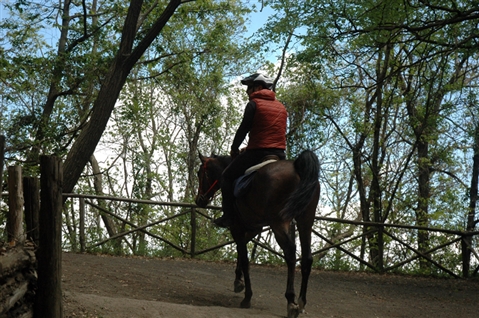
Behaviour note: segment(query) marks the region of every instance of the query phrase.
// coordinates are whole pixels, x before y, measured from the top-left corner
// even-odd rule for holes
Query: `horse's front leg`
[[[236,267],[235,272],[234,291],[236,293],[243,291],[245,286],[242,277],[242,272],[239,255],[238,253]]]
[[[240,268],[243,274],[244,280],[245,296],[243,300],[240,304],[241,308],[250,308],[251,306],[252,291],[249,273],[249,264],[247,248],[247,241],[243,234],[239,238],[235,239],[237,247],[238,259],[238,263],[237,267],[241,267]]]
[[[243,272],[241,265],[240,253],[237,253],[237,262],[235,271],[234,292],[238,293],[244,290],[245,284],[242,278]],[[255,236],[260,234],[263,229],[259,228],[257,230],[245,232],[243,236],[245,241],[245,245],[252,240]],[[242,240],[240,234],[235,234],[237,235],[233,235],[233,238],[238,237],[234,240],[238,242]],[[232,230],[236,233],[240,233],[243,231],[237,228]],[[246,263],[249,267],[249,259],[246,253]],[[238,245],[240,243],[237,243],[237,247]],[[247,254],[247,249],[246,252]],[[249,269],[248,272],[249,274]]]

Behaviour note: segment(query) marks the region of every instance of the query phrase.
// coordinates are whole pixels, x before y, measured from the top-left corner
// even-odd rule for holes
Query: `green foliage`
[[[110,128],[103,144],[113,165],[105,171],[104,179],[109,188],[103,190],[121,196],[140,199],[192,202],[196,188],[197,149],[212,149],[219,152],[228,147],[226,135],[230,135],[240,116],[229,88],[228,78],[234,74],[238,74],[248,58],[241,34],[243,30],[243,15],[249,11],[240,1],[195,1],[181,6],[165,28],[132,71],[113,114]],[[138,232],[128,235],[122,244],[125,252],[146,255],[168,255],[181,256],[179,251],[164,243],[158,242]],[[189,249],[189,220],[186,216],[176,218],[165,228],[160,226],[150,229],[154,233],[160,234],[177,246]],[[164,215],[172,215],[174,209],[163,211],[133,204],[124,206],[116,204],[116,213],[135,224],[142,224]],[[78,64],[70,64],[73,70],[86,63],[100,66],[96,59],[100,57],[106,66],[111,55],[91,51],[87,54],[79,55]],[[162,7],[153,7],[151,13],[146,15],[137,37],[138,42],[143,35],[142,30],[147,30],[156,19],[155,13],[161,13]],[[112,23],[101,29],[98,38],[109,35],[112,39],[118,30]],[[207,237],[217,231],[208,230],[200,244],[208,244],[217,236]],[[72,33],[81,38],[83,30],[80,20],[78,26]],[[105,233],[93,231],[90,239],[100,240]],[[126,230],[130,227],[117,221],[118,231]],[[88,105],[84,105],[81,114],[88,115]],[[202,224],[202,229],[208,229],[210,225]],[[101,224],[91,224],[101,230]],[[76,62],[69,56],[68,63]],[[100,75],[102,68],[96,70]],[[92,89],[90,99],[94,98]],[[221,103],[226,99],[226,106]],[[89,177],[82,182],[89,182]]]
[[[467,147],[460,138],[466,133],[456,125],[469,108],[463,108],[462,94],[469,95],[471,90],[466,81],[477,83],[476,61],[478,51],[472,40],[477,34],[468,18],[449,23],[458,11],[468,17],[464,7],[449,10],[450,3],[430,2],[417,5],[401,2],[374,2],[322,1],[267,1],[278,11],[264,30],[264,39],[270,38],[280,45],[291,33],[301,44],[290,57],[285,75],[289,82],[281,93],[281,98],[289,103],[293,127],[299,127],[298,132],[292,130],[289,142],[292,153],[299,140],[312,140],[321,146],[323,197],[321,201],[338,213],[352,204],[358,204],[363,218],[370,221],[376,213],[393,223],[412,224],[425,224],[417,218],[419,210],[427,213],[426,224],[450,228],[464,228],[464,217],[468,202],[462,200],[469,177],[471,162],[464,163],[457,155],[457,150]],[[356,183],[347,197],[340,194],[341,187],[331,180],[335,173],[327,173],[342,168],[342,174],[353,174]],[[300,116],[308,111],[316,112],[310,117],[315,126],[309,130],[309,122]],[[328,100],[317,98],[314,92],[334,97]],[[340,234],[333,229],[326,230],[330,238]],[[294,20],[294,27],[287,23],[288,19]],[[467,29],[466,34],[457,31],[461,28]],[[417,152],[417,145],[421,145],[421,153]],[[477,6],[469,2],[469,8]]]
[[[132,70],[110,119],[109,126],[98,153],[104,188],[95,190],[93,174],[87,168],[77,187],[78,192],[91,193],[101,192],[116,196],[146,200],[193,202],[197,185],[195,173],[198,165],[197,152],[223,154],[228,152],[231,138],[239,122],[245,100],[244,91],[235,89],[236,76],[261,68],[272,74],[282,74],[276,87],[277,95],[289,111],[288,158],[294,158],[304,147],[316,150],[322,163],[320,180],[322,188],[320,213],[324,216],[357,220],[371,220],[408,225],[418,224],[463,230],[467,223],[474,137],[477,126],[477,68],[478,54],[477,3],[434,1],[415,3],[399,1],[267,1],[257,2],[198,0],[183,3]],[[92,116],[92,106],[118,49],[128,3],[123,1],[84,2],[86,17],[81,6],[72,5],[65,17],[61,7],[21,0],[2,4],[8,14],[0,23],[0,133],[7,136],[7,164],[26,161],[25,175],[38,175],[37,154],[54,154],[65,158],[73,142]],[[133,232],[119,242],[113,241],[91,250],[108,253],[182,257],[184,253],[141,232]],[[131,223],[141,225],[182,212],[177,208],[112,202],[106,204],[109,210]],[[183,249],[190,249],[190,218],[186,215],[148,229]],[[198,218],[197,251],[229,239],[227,232],[213,228],[207,218]],[[356,260],[334,249],[315,259],[316,266],[339,270],[362,268]],[[167,1],[144,4],[134,43],[140,42],[166,6]],[[247,14],[257,6],[271,6],[273,13],[259,32],[245,39]],[[102,213],[90,208],[87,219],[87,242],[98,242],[108,237]],[[66,248],[78,247],[78,217],[75,202],[64,209]],[[348,225],[320,225],[315,228],[333,242],[360,234],[360,228]],[[385,237],[385,263],[393,264],[415,255],[391,237]],[[342,247],[365,259],[372,259],[377,245],[377,235],[365,240],[355,239]],[[390,230],[411,246],[432,246],[445,243],[449,237],[430,235],[427,242],[419,242],[415,231]],[[433,254],[447,267],[459,270],[459,247],[452,245]],[[258,263],[282,264],[281,258],[250,244],[249,248]],[[204,259],[235,259],[234,246],[199,255]],[[439,275],[438,269],[412,262],[397,271]],[[115,219],[112,223],[117,232],[133,229],[129,223]],[[281,67],[270,59],[272,55],[283,58]],[[313,244],[320,249],[325,243],[319,240]],[[272,238],[261,238],[274,246]]]

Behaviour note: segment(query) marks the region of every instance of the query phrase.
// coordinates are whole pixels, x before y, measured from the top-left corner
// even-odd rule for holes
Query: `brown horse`
[[[319,161],[317,157],[312,151],[306,150],[301,153],[296,160],[281,160],[264,166],[256,172],[251,183],[251,187],[245,195],[236,199],[235,218],[230,230],[237,247],[237,257],[236,276],[234,285],[236,293],[245,289],[245,296],[241,303],[241,308],[249,308],[251,304],[252,292],[249,273],[249,264],[247,248],[247,244],[255,235],[259,234],[264,226],[270,226],[278,243],[283,251],[288,270],[288,275],[285,296],[287,300],[287,318],[296,317],[305,309],[307,286],[312,264],[311,243],[311,233],[319,197],[320,188],[318,180],[319,168]],[[195,203],[201,207],[205,207],[220,187],[222,173],[232,160],[230,156],[219,156],[205,157],[199,154],[201,165],[198,172],[199,188]],[[296,221],[301,243],[301,266],[302,282],[297,304],[295,303],[294,280],[296,256],[296,245],[290,234],[290,225],[294,218]],[[244,275],[244,283],[241,279]]]

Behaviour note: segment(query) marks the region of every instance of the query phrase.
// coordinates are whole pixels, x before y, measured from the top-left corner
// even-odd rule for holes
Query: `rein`
[[[217,178],[210,186],[208,190],[203,194],[200,194],[199,197],[203,200],[205,200],[210,201],[216,193],[217,189],[216,187],[218,183],[219,185],[219,181]],[[201,193],[201,185],[203,184],[203,180],[205,180],[205,178],[208,182],[209,180],[207,173],[207,161],[204,162],[203,170],[203,174],[200,185],[199,189],[199,193]]]

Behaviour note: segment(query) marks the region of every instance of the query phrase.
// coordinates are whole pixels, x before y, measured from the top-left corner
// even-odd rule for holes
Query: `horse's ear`
[[[198,149],[198,154],[201,161],[203,164],[206,160],[206,158],[202,155],[200,151]]]

